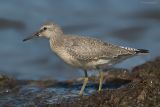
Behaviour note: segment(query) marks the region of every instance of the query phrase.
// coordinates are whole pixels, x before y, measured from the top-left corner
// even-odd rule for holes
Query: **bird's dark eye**
[[[43,30],[47,30],[46,26],[45,28],[44,26]]]

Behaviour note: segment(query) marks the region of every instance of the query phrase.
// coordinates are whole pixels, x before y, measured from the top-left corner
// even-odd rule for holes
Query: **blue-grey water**
[[[60,25],[63,29],[65,33],[87,35],[101,39],[118,45],[134,47],[135,48],[142,48],[150,50],[151,54],[146,56],[140,56],[132,58],[117,66],[131,69],[135,66],[143,63],[156,57],[160,55],[160,1],[156,0],[25,0],[0,0],[0,72],[19,79],[49,79],[64,80],[74,78],[74,79],[83,75],[83,73],[79,70],[71,68],[67,65],[54,54],[51,50],[49,46],[48,40],[43,38],[23,43],[21,40],[30,35],[35,31],[38,30],[41,25],[47,21],[53,21]]]

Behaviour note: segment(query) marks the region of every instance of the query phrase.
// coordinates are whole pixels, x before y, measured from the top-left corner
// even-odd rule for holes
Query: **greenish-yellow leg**
[[[86,70],[84,70],[85,76],[83,84],[83,86],[82,86],[80,91],[79,94],[81,97],[83,94],[83,92],[88,82],[88,75]]]
[[[103,78],[104,74],[103,71],[99,71],[99,78],[100,76],[99,83],[99,87],[98,91],[100,92],[102,88],[103,82]]]

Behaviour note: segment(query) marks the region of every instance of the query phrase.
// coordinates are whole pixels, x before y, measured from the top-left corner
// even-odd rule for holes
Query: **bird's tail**
[[[136,52],[136,54],[148,54],[149,52],[149,50],[142,49],[138,49],[134,52]]]

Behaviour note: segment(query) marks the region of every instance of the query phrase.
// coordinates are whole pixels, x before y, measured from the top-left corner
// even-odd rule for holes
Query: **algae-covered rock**
[[[100,93],[95,93],[90,96],[83,97],[79,100],[73,101],[75,102],[63,103],[59,105],[55,105],[58,107],[68,107],[66,106],[73,107],[160,107],[160,57],[156,59],[156,60],[148,62],[142,65],[135,67],[132,72],[132,75],[130,75],[130,78],[136,78],[138,79],[133,79],[133,81],[129,83],[126,87],[121,88],[112,90],[105,90]]]
[[[0,74],[0,90],[2,90],[6,88],[10,88],[10,89],[16,86],[17,84],[16,85],[16,80],[10,78],[4,75]]]
[[[5,76],[0,75],[0,106],[9,106],[14,107],[19,106],[30,107],[28,106],[35,107],[90,107],[160,107],[160,57],[152,61],[146,62],[145,64],[135,67],[131,72],[127,72],[127,70],[121,69],[117,69],[107,73],[105,78],[104,85],[105,86],[109,84],[116,83],[117,86],[120,82],[121,86],[114,88],[110,89],[103,87],[103,91],[99,93],[94,90],[97,89],[93,86],[98,85],[98,81],[93,77],[89,78],[95,82],[96,84],[89,83],[86,89],[89,93],[87,95],[80,97],[77,94],[80,89],[81,85],[79,80],[77,81],[67,81],[61,82],[49,80],[29,81],[30,80],[24,81],[20,80],[16,81]],[[5,89],[10,89],[11,91],[7,93],[3,93]],[[14,91],[15,89],[17,89],[15,94]]]

